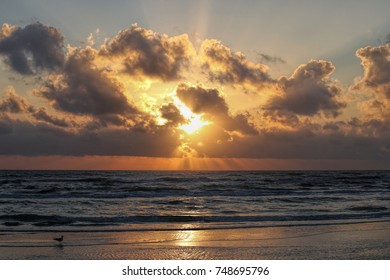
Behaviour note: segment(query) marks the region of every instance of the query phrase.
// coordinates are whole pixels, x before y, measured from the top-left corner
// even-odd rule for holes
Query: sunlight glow
[[[186,119],[190,119],[193,115],[195,115],[184,103],[180,101],[180,99],[178,97],[174,96],[173,99],[175,104],[180,111],[180,112]]]
[[[209,122],[202,119],[202,115],[196,114],[194,113],[184,104],[176,97],[174,97],[174,102],[180,111],[180,112],[188,122],[182,125],[181,125],[177,127],[181,129],[184,131],[189,134],[191,134],[197,131],[203,127],[204,126],[209,124]]]
[[[204,126],[208,124],[208,122],[202,120],[200,115],[196,115],[190,119],[189,123],[179,126],[179,128],[190,134],[191,134],[197,131]]]

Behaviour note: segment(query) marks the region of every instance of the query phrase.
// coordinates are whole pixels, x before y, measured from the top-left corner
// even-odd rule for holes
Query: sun
[[[177,98],[175,96],[174,101],[174,102],[177,107],[180,111],[180,112],[184,117],[187,121],[188,122],[177,127],[182,130],[188,134],[192,134],[198,131],[203,127],[209,124],[209,122],[205,120],[203,120],[203,115],[201,114],[196,114],[194,113]]]
[[[200,115],[195,115],[195,116],[191,118],[189,122],[178,127],[179,128],[185,131],[186,133],[191,134],[192,134],[197,131],[204,126],[208,124],[208,122],[202,120]]]

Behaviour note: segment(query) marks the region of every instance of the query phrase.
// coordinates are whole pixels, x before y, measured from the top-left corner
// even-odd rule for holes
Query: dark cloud
[[[31,105],[23,98],[17,94],[15,90],[10,86],[6,91],[7,97],[0,101],[0,113],[8,113],[19,114],[23,113],[30,114],[35,120],[45,122],[56,126],[65,127],[69,127],[70,123],[66,120],[62,118],[59,118],[48,113],[46,108],[42,107],[43,108],[37,109]],[[72,124],[75,125],[75,123]]]
[[[191,111],[198,114],[205,113],[212,115],[228,115],[228,106],[223,97],[219,93],[218,89],[206,89],[200,86],[189,86],[186,84],[180,84],[176,90],[177,95],[182,102],[191,109]]]
[[[54,70],[62,66],[64,62],[64,50],[63,43],[64,39],[60,32],[55,28],[46,26],[38,22],[33,24],[28,25],[23,28],[11,26],[4,24],[0,32],[0,55],[5,56],[5,62],[15,71],[21,74],[32,74],[37,71],[42,70]]]
[[[0,112],[11,113],[21,113],[26,112],[26,111],[29,107],[29,106],[26,100],[18,95],[12,87],[8,87],[10,88],[7,88],[6,93],[8,97],[1,100],[0,101]]]
[[[160,79],[166,81],[174,80],[181,77],[181,71],[189,66],[191,60],[195,54],[194,48],[189,40],[187,35],[183,35],[174,37],[169,37],[165,35],[161,35],[150,30],[144,29],[134,25],[131,28],[123,30],[105,45],[101,51],[101,55],[111,57],[120,57],[124,67],[123,71],[133,76],[142,78],[147,77]]]
[[[176,93],[180,100],[193,112],[197,114],[205,114],[207,119],[221,126],[228,131],[237,131],[246,134],[257,134],[257,131],[248,119],[248,115],[240,114],[233,116],[229,113],[229,109],[227,104],[217,89],[206,89],[200,86],[189,86],[185,84],[181,84],[176,88]]]
[[[286,64],[286,62],[285,60],[281,58],[276,56],[272,56],[267,54],[261,53],[257,53],[260,58],[260,62],[263,63],[277,63]]]
[[[3,135],[8,134],[12,132],[12,121],[6,113],[2,112],[0,112],[0,140]]]
[[[216,81],[222,84],[230,84],[234,86],[241,86],[245,88],[249,87],[258,89],[270,84],[274,84],[274,81],[267,72],[269,67],[261,64],[256,64],[249,61],[246,58],[243,54],[238,52],[234,53],[220,42],[216,40],[204,40],[200,49],[200,58],[202,63],[202,67],[206,72],[208,74],[211,81]]]
[[[107,114],[103,115],[95,116],[94,117],[91,124],[90,122],[91,128],[94,126],[93,130],[94,129],[98,129],[112,125],[117,126],[126,126],[129,124],[126,117],[120,115],[114,114]]]
[[[356,84],[354,88],[357,89],[365,88],[373,91],[389,99],[390,99],[390,44],[374,47],[367,47],[359,49],[355,54],[361,59],[364,69],[365,73],[363,78]]]
[[[91,49],[77,50],[70,54],[64,66],[64,73],[58,78],[57,76],[48,81],[42,89],[37,94],[51,101],[56,109],[75,114],[84,115],[91,115],[103,119],[117,118],[116,115],[125,116],[130,116],[138,113],[138,111],[128,100],[124,93],[123,86],[113,78],[109,77],[104,71],[97,68],[93,63],[95,52]]]
[[[41,108],[37,110],[35,110],[31,113],[32,115],[36,120],[45,122],[56,126],[63,127],[69,127],[70,125],[67,120],[63,119],[64,118],[59,118],[49,114],[45,108]]]
[[[347,105],[340,100],[342,89],[333,82],[328,79],[329,75],[334,71],[334,67],[330,62],[322,61],[315,61],[313,60],[306,64],[299,66],[290,78],[281,78],[279,82],[283,94],[275,96],[270,99],[266,109],[270,110],[287,111],[300,115],[312,116],[321,112],[328,116],[336,117],[341,113],[341,109]]]
[[[94,155],[142,156],[159,157],[171,157],[180,143],[178,136],[168,129],[162,128],[156,129],[152,132],[147,132],[136,129],[103,129],[98,132],[94,132],[87,130],[81,130],[77,132],[71,132],[59,127],[50,126],[44,123],[32,124],[31,122],[17,121],[9,121],[4,123],[8,126],[3,126],[0,119],[0,134],[4,127],[6,130],[0,137],[0,154],[5,155],[27,155],[31,156],[46,155],[69,155],[73,156]]]
[[[186,121],[183,115],[181,114],[179,109],[172,103],[169,103],[164,105],[160,108],[161,116],[168,121],[167,125],[171,125],[175,126],[179,124],[185,123]]]
[[[328,159],[339,160],[343,159],[360,160],[389,160],[390,154],[390,131],[388,127],[388,123],[372,122],[365,122],[359,121],[356,125],[353,130],[348,130],[352,124],[346,123],[342,124],[332,123],[334,129],[328,124],[326,129],[322,129],[321,126],[303,126],[287,130],[280,129],[264,130],[257,135],[242,137],[233,136],[225,141],[215,141],[215,133],[210,128],[208,136],[201,139],[203,146],[196,145],[200,140],[196,139],[188,145],[195,149],[200,154],[206,157],[217,158],[267,158],[290,159]],[[380,133],[374,138],[371,133]]]
[[[0,136],[6,134],[8,134],[12,132],[12,126],[7,122],[1,119],[1,115],[0,118]]]
[[[298,117],[295,113],[289,111],[283,110],[261,110],[260,112],[261,122],[266,124],[267,125],[272,124],[283,125],[287,127],[296,127],[300,125],[300,121]]]

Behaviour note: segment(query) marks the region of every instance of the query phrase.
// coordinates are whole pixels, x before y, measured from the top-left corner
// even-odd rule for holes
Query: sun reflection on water
[[[200,241],[199,231],[195,230],[182,230],[184,231],[179,231],[177,234],[177,239],[175,243],[175,245],[180,246],[195,246],[196,242],[199,241]]]

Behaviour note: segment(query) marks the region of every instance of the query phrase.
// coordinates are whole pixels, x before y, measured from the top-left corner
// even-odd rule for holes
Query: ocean
[[[390,171],[226,171],[220,172],[198,171],[11,171],[0,171],[0,232],[86,232],[162,230],[189,229],[193,230],[231,228],[348,224],[381,221],[390,221]]]

